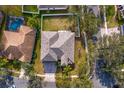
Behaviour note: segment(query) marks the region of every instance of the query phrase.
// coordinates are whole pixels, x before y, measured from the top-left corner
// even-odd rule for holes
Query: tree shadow
[[[115,86],[116,82],[116,81],[114,77],[108,72],[102,70],[101,68],[104,64],[104,61],[102,60],[97,60],[96,65],[96,69],[95,67],[96,71],[95,73],[97,78],[98,79],[99,79],[101,84],[104,86],[109,87],[107,88],[112,88],[114,84]]]

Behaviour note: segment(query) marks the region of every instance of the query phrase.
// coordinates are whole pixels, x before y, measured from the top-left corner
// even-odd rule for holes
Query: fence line
[[[77,31],[75,32],[76,36],[76,37],[80,37],[80,29],[79,16],[77,14],[71,13],[60,13],[62,14],[58,13],[60,14],[42,14],[41,17],[41,30],[42,32],[43,24],[43,19],[44,17],[48,17],[51,16],[49,17],[60,16],[76,16],[77,18],[76,17],[77,23]]]

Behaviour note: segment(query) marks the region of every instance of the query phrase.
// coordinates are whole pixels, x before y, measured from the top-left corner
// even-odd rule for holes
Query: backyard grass
[[[42,30],[45,31],[53,31],[64,30],[68,30],[75,31],[76,29],[76,17],[74,16],[57,16],[53,17],[44,17],[42,24]]]
[[[36,43],[35,54],[36,52],[36,58],[34,62],[34,69],[37,74],[43,74],[44,70],[43,69],[43,64],[41,62],[40,58],[41,46],[41,42],[40,38],[39,38]]]
[[[0,5],[0,10],[3,11],[6,15],[17,16],[22,16],[22,9],[21,5]]]
[[[24,5],[23,7],[23,11],[34,12],[38,12],[38,10],[37,5]]]

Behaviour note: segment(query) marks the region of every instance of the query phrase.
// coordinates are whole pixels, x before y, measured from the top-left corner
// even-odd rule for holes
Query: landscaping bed
[[[27,12],[28,13],[32,13],[30,12],[34,13],[38,13],[39,12],[39,8],[38,10],[37,5],[24,5],[23,7],[22,5],[23,9],[22,11],[26,13]]]

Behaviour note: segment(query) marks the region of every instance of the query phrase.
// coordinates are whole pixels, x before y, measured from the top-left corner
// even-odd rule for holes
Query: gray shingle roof
[[[66,5],[39,5],[39,9],[42,10],[65,10],[69,7]]]
[[[42,38],[41,44],[42,42],[41,47],[41,59],[43,62],[52,61],[56,61],[61,60],[61,64],[67,64],[71,62],[73,63],[74,61],[74,48],[75,34],[69,31],[64,31],[60,32],[62,31],[55,32],[51,31],[53,32],[47,31],[48,32],[42,31],[42,36],[41,40]]]

